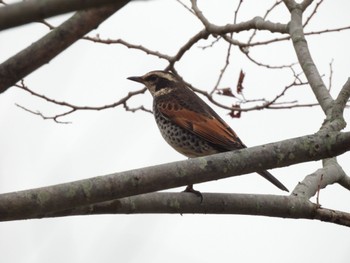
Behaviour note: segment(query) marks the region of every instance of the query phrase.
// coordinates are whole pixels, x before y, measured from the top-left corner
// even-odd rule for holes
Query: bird
[[[153,112],[156,122],[161,134],[167,143],[177,151],[189,158],[204,156],[224,152],[247,148],[247,147],[228,124],[206,103],[178,77],[169,71],[156,70],[148,73],[142,76],[135,76],[126,78],[132,81],[138,82],[146,86],[153,98]],[[267,171],[256,172],[280,189],[288,192],[287,188],[270,173]],[[184,192],[191,192],[199,196],[203,199],[202,194],[198,191],[193,189],[193,185],[188,185]]]

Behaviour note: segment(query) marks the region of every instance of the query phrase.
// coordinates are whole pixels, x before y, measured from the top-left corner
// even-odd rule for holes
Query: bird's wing
[[[168,101],[167,103],[158,103],[157,107],[160,113],[169,120],[182,128],[187,130],[196,135],[209,142],[215,146],[221,149],[225,150],[229,150],[240,149],[245,147],[233,130],[212,110],[209,106],[205,104],[205,109],[197,111],[194,111],[178,105],[177,103],[172,103]],[[207,106],[211,110],[208,112]]]

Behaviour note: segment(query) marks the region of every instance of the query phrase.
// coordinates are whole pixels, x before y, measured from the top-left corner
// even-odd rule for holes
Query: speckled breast
[[[161,133],[163,137],[167,142],[171,146],[180,153],[188,157],[195,157],[208,155],[218,153],[218,151],[206,141],[186,130],[173,123],[162,115],[157,109],[154,104],[153,110],[156,122]]]

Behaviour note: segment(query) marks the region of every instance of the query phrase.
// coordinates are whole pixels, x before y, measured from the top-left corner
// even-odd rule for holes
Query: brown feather
[[[158,109],[162,115],[170,120],[182,128],[187,130],[196,135],[209,142],[219,148],[229,150],[240,149],[245,147],[238,137],[230,127],[221,119],[216,118],[210,114],[205,115],[197,112],[192,111],[183,107],[177,107],[169,106],[173,103],[158,103]]]

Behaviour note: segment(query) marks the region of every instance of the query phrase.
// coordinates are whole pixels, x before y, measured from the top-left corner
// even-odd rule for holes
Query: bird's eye
[[[158,79],[157,78],[155,75],[151,75],[147,77],[146,80],[150,82],[154,82]]]

